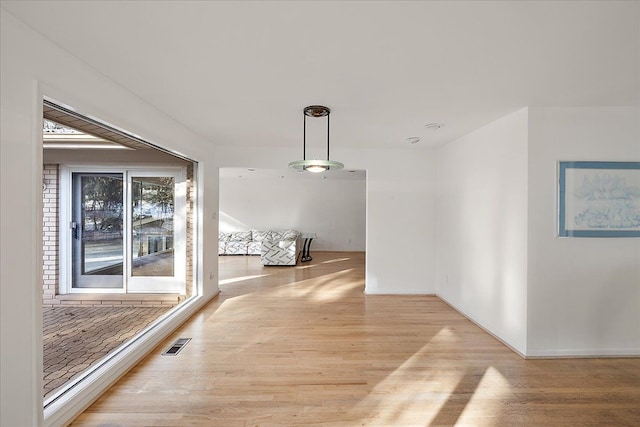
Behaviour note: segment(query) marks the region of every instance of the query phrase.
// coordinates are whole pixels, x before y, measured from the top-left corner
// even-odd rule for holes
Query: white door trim
[[[186,290],[186,167],[182,165],[154,165],[134,164],[125,166],[119,165],[111,165],[97,166],[93,164],[61,164],[59,168],[60,177],[59,194],[59,233],[58,237],[59,245],[59,294],[84,293],[180,293],[184,294]],[[124,190],[125,198],[123,243],[124,247],[125,267],[123,274],[123,288],[73,288],[72,283],[73,278],[72,269],[72,242],[70,230],[70,224],[72,220],[72,173],[122,173],[124,177]],[[152,290],[144,290],[134,285],[134,289],[129,289],[131,276],[129,259],[131,248],[130,213],[130,207],[131,196],[129,186],[131,173],[150,176],[165,173],[176,178],[176,213],[183,212],[184,216],[180,216],[180,233],[183,238],[176,240],[176,264],[172,283],[168,280],[155,280],[158,289]]]
[[[127,227],[127,244],[125,252],[126,280],[128,293],[186,293],[186,167],[175,168],[167,167],[148,168],[127,168],[126,180],[127,184],[127,209],[129,216],[131,215],[132,189],[132,177],[153,177],[160,176],[173,177],[175,185],[174,194],[174,275],[165,277],[142,276],[138,277],[132,275],[132,227]]]

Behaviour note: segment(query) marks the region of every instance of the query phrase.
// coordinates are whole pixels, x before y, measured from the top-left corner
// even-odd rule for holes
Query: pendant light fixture
[[[289,163],[289,167],[300,170],[305,170],[314,173],[318,173],[330,170],[338,170],[344,167],[342,163],[335,161],[329,160],[329,118],[330,110],[328,107],[317,105],[304,107],[303,114],[303,160],[294,161]],[[312,117],[316,118],[325,117],[327,118],[327,159],[325,160],[316,159],[312,160],[306,160],[306,117]]]

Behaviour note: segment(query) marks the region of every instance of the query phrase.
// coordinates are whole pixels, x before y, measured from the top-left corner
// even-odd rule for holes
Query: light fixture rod
[[[306,160],[306,115],[303,114],[303,160]]]
[[[330,114],[327,114],[327,159],[328,161],[330,159],[329,154],[329,147],[330,143],[329,141],[330,135],[329,131],[330,125]]]

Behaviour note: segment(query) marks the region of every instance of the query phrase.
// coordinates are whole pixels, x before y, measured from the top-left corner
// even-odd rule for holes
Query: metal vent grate
[[[178,354],[191,339],[192,338],[180,338],[174,342],[175,343],[163,353],[161,354],[164,356],[174,356]]]

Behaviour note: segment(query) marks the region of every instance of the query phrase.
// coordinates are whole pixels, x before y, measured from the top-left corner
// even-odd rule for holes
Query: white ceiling
[[[559,106],[638,105],[640,96],[640,2],[367,2],[319,2],[103,1],[2,1],[2,7],[82,60],[213,143],[223,145],[300,147],[302,134],[302,107],[318,103],[331,108],[331,144],[334,151],[342,147],[408,147],[406,137],[421,136],[425,146],[442,144],[524,106]],[[437,132],[426,131],[425,123],[440,122],[445,126]]]

